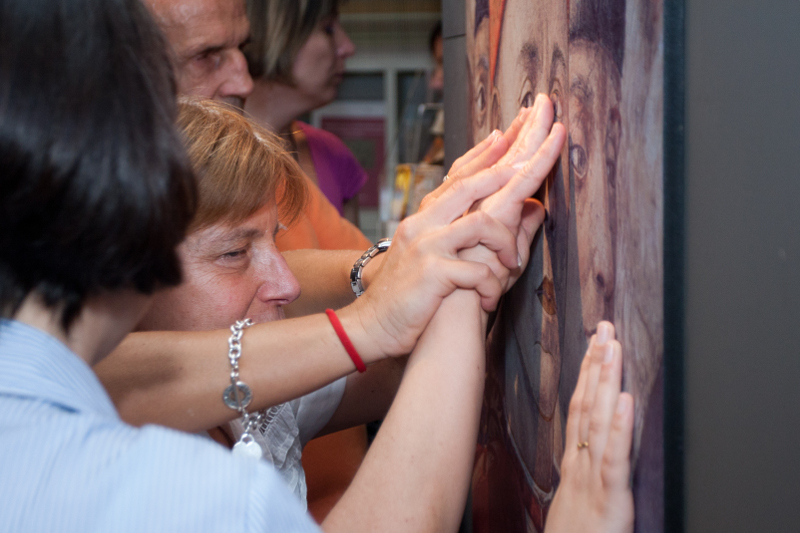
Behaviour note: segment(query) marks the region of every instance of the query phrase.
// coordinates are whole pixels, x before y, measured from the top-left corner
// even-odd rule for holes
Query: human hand
[[[587,533],[624,533],[633,531],[634,508],[632,492],[629,486],[630,459],[633,425],[633,399],[630,394],[621,392],[622,357],[620,344],[614,338],[614,326],[607,322],[600,322],[581,365],[578,382],[570,403],[567,422],[565,448],[561,470],[561,482],[549,511],[545,533],[570,533],[576,531]]]
[[[514,169],[514,174],[501,190],[473,205],[471,211],[484,211],[503,224],[516,236],[519,253],[517,268],[505,271],[497,264],[494,254],[482,247],[462,251],[460,257],[489,264],[507,291],[519,277],[527,264],[533,237],[544,219],[545,213],[540,201],[529,198],[539,189],[559,157],[566,135],[563,125],[553,123],[553,108],[548,97],[540,93],[536,99],[534,106],[521,112],[503,136],[513,140],[509,149],[492,168]]]
[[[460,186],[448,188],[430,207],[403,221],[395,234],[392,245],[384,255],[380,267],[371,274],[372,280],[363,296],[344,310],[357,313],[360,317],[359,323],[374,341],[367,349],[377,350],[388,355],[398,355],[408,353],[444,298],[458,288],[476,290],[481,297],[481,307],[488,312],[494,309],[502,292],[502,285],[490,268],[485,264],[457,259],[459,250],[480,245],[488,249],[502,269],[516,268],[518,255],[515,236],[503,225],[485,213],[479,212],[463,215],[475,201],[498,190],[504,178],[500,173],[493,173],[480,180],[462,180]]]

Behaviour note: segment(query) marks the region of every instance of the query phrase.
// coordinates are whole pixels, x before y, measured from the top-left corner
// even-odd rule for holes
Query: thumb
[[[521,214],[520,225],[520,229],[518,233],[518,246],[524,244],[526,248],[529,248],[535,235],[539,228],[543,224],[545,217],[545,209],[540,201],[530,198],[525,200]],[[525,239],[523,242],[519,239]]]

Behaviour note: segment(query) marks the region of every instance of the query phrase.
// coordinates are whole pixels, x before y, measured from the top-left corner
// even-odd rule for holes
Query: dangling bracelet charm
[[[244,329],[253,325],[249,318],[242,321],[237,321],[231,328],[232,335],[228,339],[229,349],[228,356],[231,367],[230,379],[231,383],[223,393],[223,401],[226,406],[240,413],[245,430],[233,448],[233,455],[262,459],[263,451],[252,435],[252,431],[257,427],[262,416],[261,412],[254,416],[248,413],[246,409],[252,400],[252,391],[245,383],[239,380],[239,365],[238,361],[241,355],[241,340]]]

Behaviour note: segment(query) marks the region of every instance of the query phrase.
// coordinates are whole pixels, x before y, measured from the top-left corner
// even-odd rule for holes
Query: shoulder
[[[332,133],[299,121],[298,125],[305,135],[312,153],[341,159],[350,160],[357,163],[355,157],[350,150],[340,138]]]
[[[76,414],[51,418],[47,437],[35,439],[36,428],[3,435],[3,448],[16,450],[13,457],[0,459],[7,483],[0,487],[0,506],[20,513],[10,519],[21,525],[21,530],[63,530],[164,531],[170,529],[181,531],[256,531],[274,527],[288,531],[317,531],[273,469],[259,462],[235,457],[226,450],[202,438],[155,426],[134,428],[116,420]]]

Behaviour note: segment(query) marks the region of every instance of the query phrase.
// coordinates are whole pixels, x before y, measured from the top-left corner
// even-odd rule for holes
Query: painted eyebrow
[[[583,76],[577,76],[572,82],[570,86],[570,91],[571,95],[577,98],[584,108],[591,106],[594,97],[594,93],[592,89],[588,84],[586,80]]]
[[[520,50],[519,59],[520,62],[528,73],[529,77],[533,81],[540,60],[538,46],[532,42],[525,42]]]
[[[557,44],[554,48],[552,55],[551,66],[550,79],[554,80],[559,66],[563,66],[565,70],[567,66],[565,57],[563,53]]]

